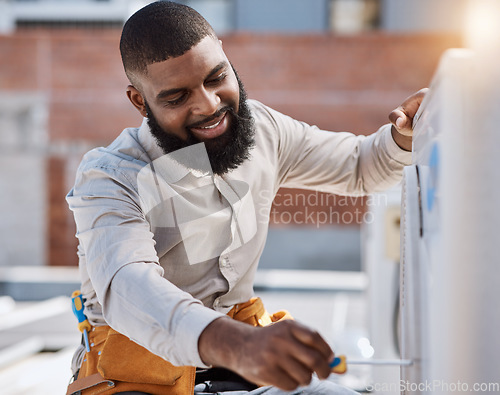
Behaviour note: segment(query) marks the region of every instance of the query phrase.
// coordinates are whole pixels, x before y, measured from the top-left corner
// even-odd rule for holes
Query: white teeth
[[[220,124],[222,120],[219,121],[213,125],[204,127],[199,127],[199,129],[212,129],[216,127]]]

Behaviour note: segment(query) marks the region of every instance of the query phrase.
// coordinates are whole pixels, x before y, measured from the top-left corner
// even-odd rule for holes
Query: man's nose
[[[191,112],[195,115],[211,115],[215,113],[219,109],[219,105],[221,101],[217,91],[213,90],[207,89],[203,87],[198,90],[195,97],[194,105]]]

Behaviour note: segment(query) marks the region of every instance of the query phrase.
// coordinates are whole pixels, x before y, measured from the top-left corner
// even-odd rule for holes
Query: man
[[[300,388],[300,393],[337,394],[353,392],[327,381],[334,353],[318,333],[292,320],[284,312],[269,315],[253,294],[253,281],[267,233],[272,198],[281,186],[324,190],[333,193],[360,195],[390,187],[400,179],[404,165],[410,163],[411,122],[424,93],[419,91],[390,115],[393,126],[387,125],[369,137],[323,131],[287,117],[255,101],[247,100],[244,89],[211,26],[195,11],[178,3],[158,2],[146,6],[131,17],[124,26],[120,46],[124,67],[131,84],[127,89],[128,98],[145,119],[141,127],[126,129],[110,146],[89,151],[80,165],[74,186],[67,199],[76,221],[85,312],[92,325],[89,352],[81,346],[72,364],[77,377],[67,393],[163,393],[168,394],[211,393],[235,390],[257,394],[280,394]]]

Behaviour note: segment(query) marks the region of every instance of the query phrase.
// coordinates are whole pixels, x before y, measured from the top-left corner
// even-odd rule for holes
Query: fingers
[[[319,333],[295,321],[279,322],[273,325],[277,329],[280,325],[280,342],[276,341],[275,344],[279,344],[279,350],[274,350],[273,353],[280,353],[279,365],[286,370],[292,379],[302,385],[308,385],[314,372],[322,379],[326,378],[331,374],[330,362],[334,359],[334,354],[330,347]]]
[[[389,116],[391,123],[399,129],[403,129],[407,125],[409,117],[404,113],[402,108],[398,106],[398,108],[392,111]]]
[[[418,110],[423,99],[427,93],[429,89],[428,88],[424,88],[408,97],[402,104],[400,107],[403,109],[404,113],[408,115],[412,119]]]
[[[288,376],[289,386],[287,384],[287,388],[294,389],[300,386],[305,386],[309,385],[312,379],[312,371],[306,366],[299,361],[293,358],[288,358],[283,360],[280,367],[286,374]]]
[[[397,108],[390,113],[389,119],[399,133],[406,136],[412,136],[412,129],[413,119],[418,110],[423,99],[428,91],[428,88],[424,88],[415,93],[410,96]]]
[[[259,379],[285,390],[291,390],[299,386],[305,386],[309,384],[315,371],[322,380],[330,375],[329,361],[333,360],[333,353],[330,347],[318,333],[292,320],[287,320],[259,329],[258,344],[263,348],[257,351],[256,343],[253,343],[252,351],[258,360],[257,364],[261,370],[258,375]]]
[[[297,361],[306,369],[310,376],[314,371],[320,379],[325,379],[331,374],[331,369],[329,365],[329,361],[333,360],[333,356],[331,360],[325,359],[323,355],[314,350],[305,350],[295,356]]]
[[[294,324],[291,328],[292,335],[299,341],[305,345],[309,346],[317,350],[327,359],[333,359],[333,352],[328,344],[321,336],[318,332],[314,331],[307,327],[294,321]]]
[[[297,358],[300,362],[313,371],[317,373],[320,378],[326,378],[330,375],[330,370],[329,362],[333,360],[334,354],[329,345],[316,331],[313,331],[306,327],[299,324],[293,327],[292,328],[292,334],[305,348],[298,353]]]
[[[304,384],[301,384],[300,380],[294,378],[291,374],[291,370],[280,366],[276,366],[276,368],[267,370],[263,372],[258,375],[256,380],[253,380],[254,383],[260,386],[272,385],[286,391],[291,391]]]

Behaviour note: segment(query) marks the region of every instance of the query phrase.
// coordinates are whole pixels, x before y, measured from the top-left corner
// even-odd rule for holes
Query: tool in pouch
[[[84,340],[87,353],[90,352],[90,349],[88,337],[88,333],[91,329],[91,326],[87,318],[83,312],[84,308],[83,298],[82,297],[81,292],[78,290],[73,292],[71,297],[72,299],[72,309],[74,314],[78,320],[78,327],[80,331],[83,335]]]

